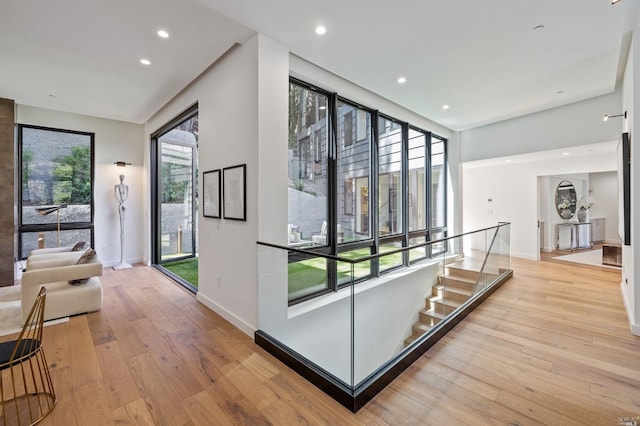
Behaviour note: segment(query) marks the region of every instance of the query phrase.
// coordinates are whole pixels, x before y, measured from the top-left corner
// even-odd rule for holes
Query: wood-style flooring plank
[[[45,328],[44,346],[58,397],[58,405],[42,425],[83,425],[90,424],[153,425],[420,425],[578,424],[591,425],[617,424],[618,417],[640,416],[640,338],[630,334],[620,290],[620,273],[616,270],[549,261],[537,262],[513,258],[514,277],[355,415],[254,344],[250,338],[151,267],[138,266],[117,272],[108,267],[101,278],[104,288],[104,310],[71,318],[70,322]]]

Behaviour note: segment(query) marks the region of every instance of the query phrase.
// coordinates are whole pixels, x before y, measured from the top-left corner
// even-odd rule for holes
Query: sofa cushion
[[[71,251],[83,251],[87,249],[87,243],[84,241],[83,241],[76,243],[71,249]]]
[[[87,249],[78,260],[76,264],[80,265],[81,264],[94,263],[97,257],[96,253],[94,249]],[[70,280],[69,283],[71,285],[79,285],[87,283],[91,277],[86,278]]]

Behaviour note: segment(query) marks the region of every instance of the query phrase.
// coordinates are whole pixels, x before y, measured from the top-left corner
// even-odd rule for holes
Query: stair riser
[[[447,275],[453,276],[465,279],[472,280],[476,280],[480,272],[472,270],[460,268],[450,266],[446,268]]]
[[[439,284],[444,286],[448,288],[460,289],[465,291],[472,292],[474,288],[475,284],[475,280],[471,281],[467,281],[455,279],[450,277],[440,276],[438,278]]]
[[[430,306],[432,310],[436,312],[441,314],[448,315],[452,313],[457,307],[447,305],[442,303],[443,302],[430,301]]]
[[[434,295],[441,299],[454,301],[459,303],[463,303],[467,301],[470,296],[452,291],[447,290],[443,288],[434,289]]]
[[[428,325],[428,329],[423,328],[427,325],[425,324],[420,322],[413,325],[412,330],[412,335],[414,336],[418,336],[423,334],[427,332],[439,322],[440,321],[434,318],[433,319],[432,324]]]
[[[436,317],[431,316],[425,311],[419,313],[419,322],[426,325],[433,326],[434,326],[441,321],[441,319]]]

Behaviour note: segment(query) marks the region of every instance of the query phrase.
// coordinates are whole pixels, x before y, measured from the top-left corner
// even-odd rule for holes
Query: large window
[[[18,129],[20,163],[19,184],[19,256],[24,259],[32,249],[72,245],[83,240],[93,246],[93,222],[94,134],[57,129],[20,125]]]
[[[379,204],[379,232],[380,236],[399,234],[403,232],[403,197],[402,184],[403,162],[402,129],[400,123],[388,118],[380,117],[378,123]]]
[[[359,258],[375,253],[385,253],[409,245],[415,245],[446,236],[446,140],[412,126],[296,80],[291,79],[289,91],[289,125],[288,156],[289,164],[288,247],[307,249],[306,253],[289,252],[289,302],[295,303],[339,288],[351,282],[350,265],[319,258],[315,253],[331,254],[349,258]],[[434,253],[430,248],[421,247],[404,254],[396,253],[356,265],[354,272],[356,280],[363,280],[429,257]]]
[[[329,174],[328,149],[329,95],[292,82],[289,87],[288,175],[289,179],[288,190],[288,228],[289,244],[293,247],[327,247],[335,234],[329,226],[328,215],[328,178]],[[290,280],[289,293],[291,299],[300,299],[329,289],[328,272],[329,264],[322,258],[292,256],[289,271]]]

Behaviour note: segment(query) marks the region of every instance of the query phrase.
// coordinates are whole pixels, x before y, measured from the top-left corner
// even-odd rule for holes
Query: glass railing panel
[[[428,258],[429,252],[429,246],[422,246],[414,249],[409,250],[409,258],[410,264],[420,260]],[[421,244],[426,242],[426,236],[417,236],[419,237],[409,238],[409,246],[413,246]]]
[[[394,253],[394,254],[382,256],[379,259],[379,270],[381,273],[397,267],[403,265],[403,253]],[[402,241],[395,241],[393,242],[381,244],[379,249],[381,254],[392,251],[402,248]]]
[[[321,257],[307,257],[298,261],[290,261],[287,266],[288,274],[287,278],[288,286],[288,300],[290,301],[302,298],[309,295],[320,292],[328,288],[328,260]]]
[[[335,292],[329,292],[299,303],[289,306],[289,285],[305,277],[315,277],[316,285],[320,287],[319,271],[304,272],[305,267],[317,269],[326,273],[326,267],[332,260],[316,258],[293,262],[297,267],[291,268],[288,250],[258,245],[258,313],[259,329],[323,369],[348,386],[352,386],[352,293],[352,284]],[[310,286],[296,283],[307,292]],[[289,277],[291,271],[294,277]]]
[[[371,260],[356,263],[342,262],[338,261],[337,263],[338,285],[343,285],[351,282],[352,276],[356,281],[371,276]],[[356,259],[369,256],[371,255],[371,247],[363,247],[358,249],[342,252],[340,252],[338,256],[345,259]]]
[[[444,232],[434,232],[431,239],[432,241],[436,241],[430,246],[431,248],[432,256],[436,256],[451,252],[456,252],[455,245],[456,239],[452,240],[448,240],[438,241],[446,237]]]
[[[430,302],[438,283],[438,277],[443,271],[443,261],[436,259],[426,259],[408,267],[395,269],[379,277],[354,285],[354,383],[357,385],[382,366],[402,352],[408,346],[436,323],[435,319],[426,315],[430,308]],[[398,264],[401,253],[391,253],[378,258],[381,265]],[[356,264],[354,268],[356,272],[360,267]]]
[[[482,291],[495,280],[496,275],[510,268],[510,226],[504,225],[449,238],[439,243],[426,243],[424,253],[432,257],[422,258],[421,247],[402,248],[399,242],[385,242],[380,248],[381,253],[372,256],[370,246],[338,253],[338,258],[308,251],[298,252],[291,248],[259,246],[258,315],[259,329],[326,371],[348,386],[357,386],[394,358],[402,355],[448,322],[476,294]],[[384,274],[374,275],[376,263]],[[407,258],[420,261],[405,264]],[[334,278],[339,285],[328,285]],[[433,249],[438,244],[441,250]]]

